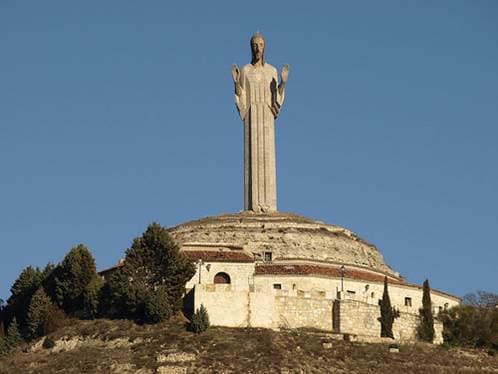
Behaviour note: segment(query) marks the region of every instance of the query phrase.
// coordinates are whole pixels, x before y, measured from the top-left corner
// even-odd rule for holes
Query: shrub
[[[38,337],[42,336],[46,334],[45,327],[46,321],[49,315],[52,302],[41,286],[33,296],[29,305],[27,319],[27,324],[28,334],[29,338],[34,339]]]
[[[435,333],[434,328],[434,321],[432,311],[432,305],[431,301],[430,292],[429,281],[426,279],[423,284],[423,290],[422,307],[419,311],[419,324],[417,328],[417,335],[420,340],[429,342],[433,343]]]
[[[392,328],[394,320],[399,317],[399,312],[391,306],[391,303],[388,291],[388,281],[386,276],[384,279],[384,289],[382,299],[380,306],[380,311],[381,315],[379,319],[381,326],[381,337],[385,337],[394,338]]]
[[[67,323],[67,318],[63,310],[52,304],[50,305],[48,315],[45,321],[43,328],[45,334],[49,334],[56,331]]]
[[[459,305],[441,313],[440,317],[443,323],[443,337],[446,344],[453,346],[464,346],[474,348],[487,348],[491,350],[498,351],[498,310],[496,307],[464,305]]]
[[[210,325],[209,318],[207,310],[204,306],[205,305],[201,304],[200,308],[198,308],[194,314],[193,313],[192,320],[190,326],[191,330],[196,333],[201,333],[205,331],[209,328]]]
[[[174,312],[180,309],[186,282],[195,274],[195,268],[192,262],[179,251],[179,247],[170,236],[166,229],[154,222],[147,229],[143,235],[135,239],[131,247],[127,250],[124,265],[109,276],[102,293],[102,299],[106,306],[102,309],[104,313],[114,317],[123,317],[136,319],[142,322],[155,323],[170,317]]]

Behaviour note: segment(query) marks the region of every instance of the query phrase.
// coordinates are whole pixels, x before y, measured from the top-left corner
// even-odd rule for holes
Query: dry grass
[[[49,336],[56,341],[73,337],[85,337],[74,349],[55,353],[53,349],[40,349],[30,352],[27,346],[0,360],[0,373],[99,373],[130,372],[155,373],[160,366],[185,367],[192,373],[228,373],[232,372],[257,373],[399,373],[498,373],[498,356],[491,356],[482,351],[451,349],[423,344],[401,345],[399,353],[390,353],[387,345],[344,342],[331,340],[333,348],[323,349],[322,342],[326,336],[312,332],[294,330],[277,332],[265,329],[212,328],[199,336],[186,331],[184,321],[179,319],[153,326],[141,326],[128,321],[117,320],[77,321]],[[195,354],[195,360],[176,362],[157,362],[159,354],[170,357],[182,357],[181,353]]]

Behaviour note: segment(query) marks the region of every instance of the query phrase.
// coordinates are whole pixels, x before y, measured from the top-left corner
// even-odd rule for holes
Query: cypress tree
[[[381,316],[380,316],[379,320],[381,324],[381,337],[385,337],[394,338],[392,328],[395,318],[399,317],[399,312],[392,307],[388,291],[388,282],[387,275],[384,279],[384,289],[380,309]]]
[[[429,342],[433,343],[435,333],[434,328],[434,321],[432,311],[432,304],[431,300],[429,282],[427,278],[423,284],[423,290],[422,307],[419,311],[419,325],[417,331],[419,339],[423,341]]]

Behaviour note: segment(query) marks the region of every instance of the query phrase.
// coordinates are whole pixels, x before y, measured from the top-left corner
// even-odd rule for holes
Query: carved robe
[[[284,93],[280,94],[278,88],[278,80],[277,69],[266,62],[263,66],[258,67],[248,64],[241,68],[239,82],[241,89],[239,95],[235,94],[235,100],[240,116],[244,123],[244,192],[245,210],[251,210],[257,212],[271,212],[277,210],[276,195],[275,135],[275,128],[274,124],[284,100]]]

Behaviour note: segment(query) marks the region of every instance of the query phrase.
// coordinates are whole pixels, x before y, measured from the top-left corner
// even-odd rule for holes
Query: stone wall
[[[211,324],[215,326],[242,327],[258,327],[271,328],[277,326],[274,321],[275,313],[275,298],[274,294],[248,290],[234,289],[232,285],[216,284],[196,284],[194,290],[194,302],[195,308],[199,308],[202,303],[205,306],[208,312]]]
[[[332,299],[329,294],[318,290],[306,291],[294,290],[290,291],[252,285],[246,288],[236,287],[230,284],[196,284],[194,288],[194,305],[197,309],[202,304],[207,308],[212,325],[235,327],[292,328],[313,328],[321,330],[338,332],[346,334],[379,338],[381,329],[379,320],[380,314],[379,305],[353,299]],[[418,323],[418,311],[414,313],[400,311],[400,317],[396,319],[393,325],[393,333],[396,340],[407,341],[416,341],[416,330]],[[435,343],[442,343],[442,323],[435,319]]]
[[[376,337],[380,337],[381,326],[379,321],[380,311],[380,307],[354,300],[336,300],[334,307],[335,320],[338,320],[339,325],[334,327],[335,331],[343,333]],[[393,324],[393,335],[396,340],[405,341],[416,341],[416,331],[419,321],[418,314],[412,313],[400,312],[400,316],[396,318]],[[440,344],[444,341],[442,335],[443,325],[439,320],[434,321],[435,336],[434,343]]]
[[[216,262],[205,262],[200,269],[200,284],[214,284],[214,277],[219,272],[225,272],[230,276],[232,289],[243,290],[247,291],[253,282],[254,267],[254,263]],[[190,289],[199,283],[199,267],[196,263],[196,273],[187,283],[185,288]]]
[[[254,285],[263,289],[272,289],[275,284],[279,284],[282,290],[287,291],[291,294],[296,293],[325,293],[327,298],[335,299],[337,294],[341,289],[341,282],[340,278],[332,278],[313,275],[256,275],[254,278]],[[343,299],[350,299],[366,303],[377,306],[379,301],[382,298],[383,288],[383,282],[371,282],[346,278],[344,280],[344,288]],[[389,284],[389,293],[392,305],[402,312],[416,314],[422,306],[422,289],[416,286],[401,284]],[[459,301],[455,297],[451,297],[437,291],[431,289],[431,300],[436,314],[443,309],[458,305]],[[408,301],[405,299],[409,299],[409,305],[405,305]]]
[[[378,319],[380,315],[379,306],[369,304],[355,300],[336,300],[334,307],[334,313],[338,314],[339,326],[334,329],[339,332],[348,334],[374,336],[379,337],[381,329]]]
[[[285,296],[276,296],[275,304],[279,327],[292,328],[311,328],[332,331],[332,301],[322,298],[299,297]]]
[[[395,339],[402,341],[416,341],[417,337],[416,333],[419,322],[419,314],[406,313],[400,312],[400,317],[396,319],[393,324],[393,332]],[[443,344],[443,338],[442,334],[443,328],[443,324],[438,320],[434,320],[434,327],[435,333],[434,344]]]
[[[214,284],[210,285],[202,285],[196,284],[194,290],[194,307],[198,309],[202,303],[208,311],[211,324],[215,325],[232,327],[299,328],[304,327],[332,331],[332,303],[330,299],[306,296],[289,296],[276,290],[269,292],[264,292],[260,289],[240,290],[234,289],[229,285]]]

